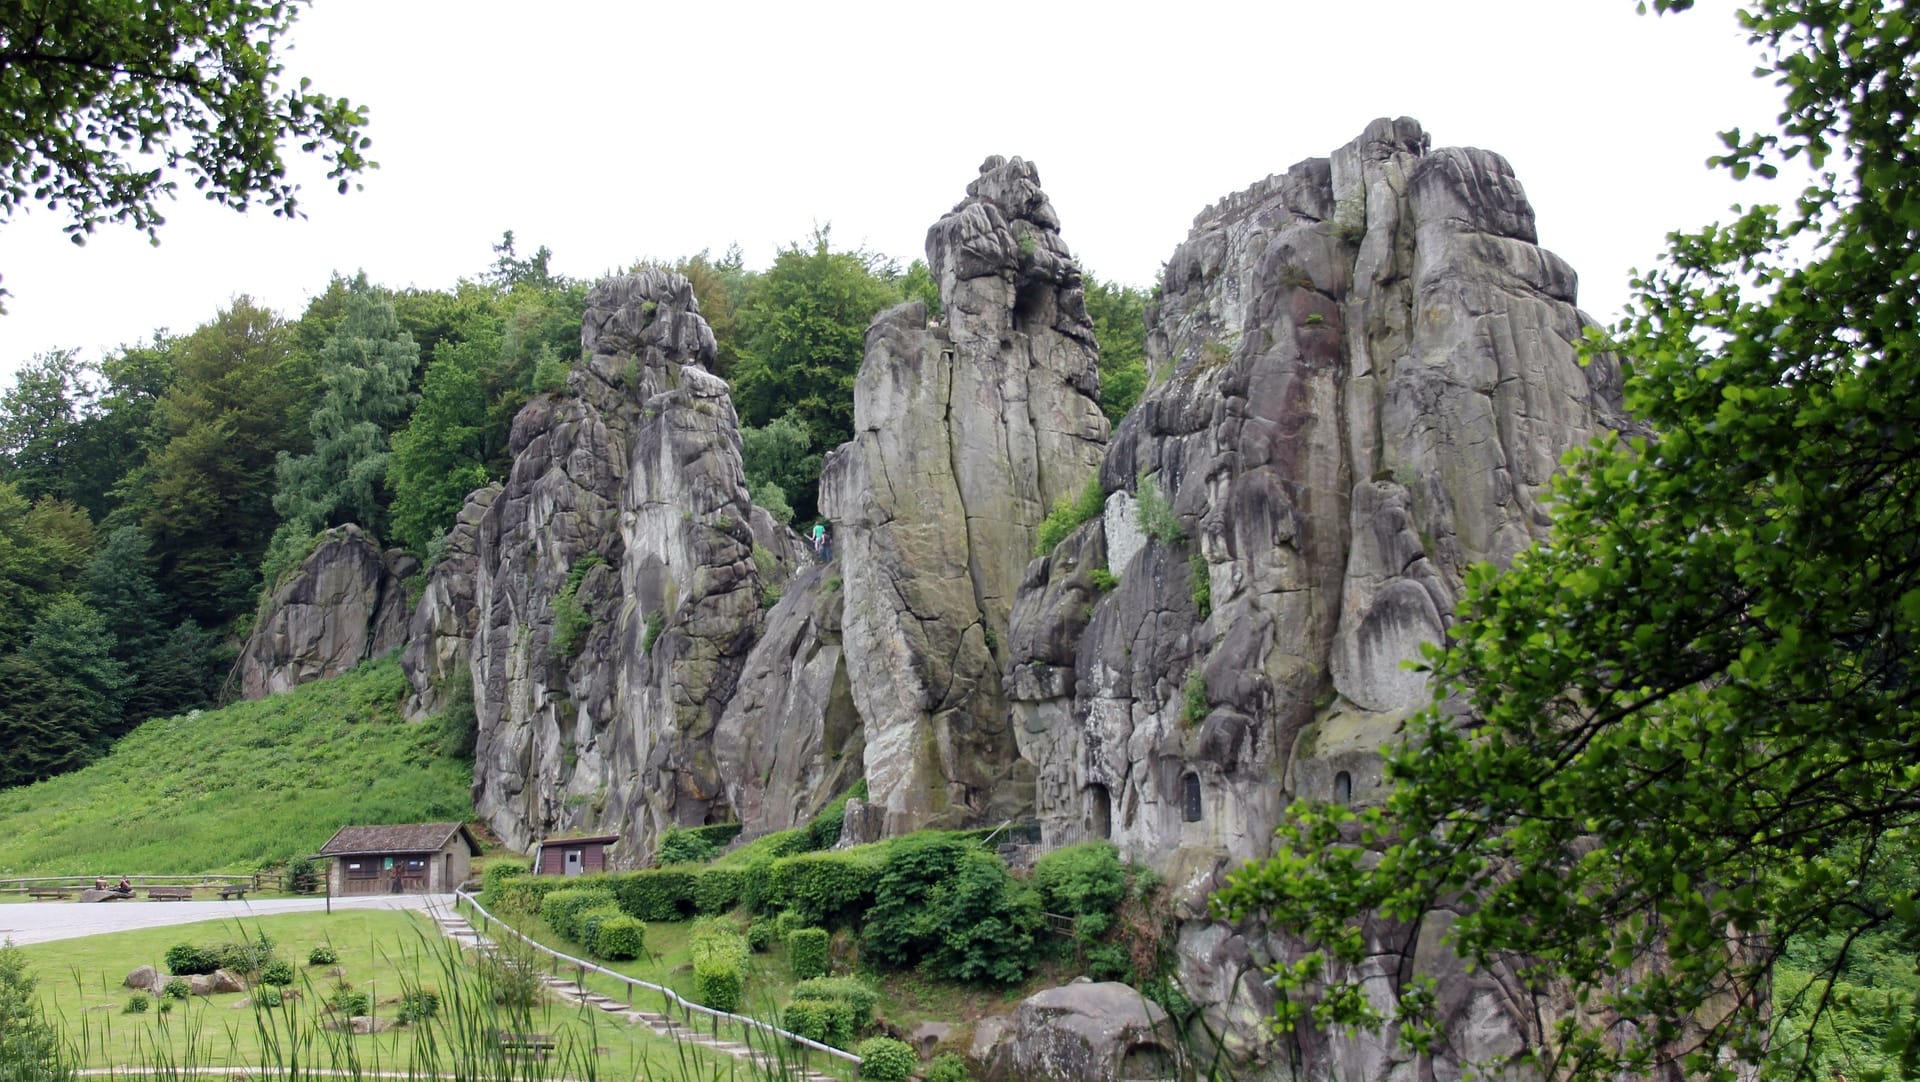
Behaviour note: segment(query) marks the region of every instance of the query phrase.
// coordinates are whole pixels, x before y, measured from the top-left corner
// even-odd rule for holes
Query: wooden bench
[[[184,887],[155,886],[147,889],[148,900],[175,900],[182,901],[193,900],[193,887]]]
[[[68,888],[50,887],[43,887],[39,888],[29,888],[28,892],[31,897],[37,900],[68,900],[71,896],[71,892]]]
[[[242,900],[251,888],[244,885],[227,885],[219,888],[218,893],[222,900],[238,899]]]
[[[552,1053],[556,1046],[553,1035],[533,1033],[519,1033],[500,1031],[497,1037],[503,1054],[508,1057],[526,1056],[538,1060],[545,1060]]]

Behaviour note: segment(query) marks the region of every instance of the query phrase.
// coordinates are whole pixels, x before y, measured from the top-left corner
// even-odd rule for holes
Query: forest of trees
[[[393,290],[339,274],[293,319],[241,297],[187,334],[159,334],[92,360],[66,350],[33,357],[0,395],[0,744],[19,751],[0,762],[0,788],[83,766],[141,720],[216,703],[262,597],[307,555],[320,531],[349,521],[429,562],[469,492],[504,476],[511,418],[533,394],[564,393],[566,370],[577,357],[587,283],[553,274],[545,247],[524,255],[506,233],[491,265],[443,290]],[[852,384],[872,315],[907,298],[939,303],[929,271],[864,250],[835,250],[825,229],[781,249],[766,270],[748,270],[737,248],[716,259],[707,251],[661,264],[687,275],[719,343],[715,367],[734,384],[750,487],[761,504],[803,525],[815,515],[820,457],[852,435]],[[1107,411],[1117,419],[1142,389],[1145,291],[1089,280],[1088,305],[1101,340]]]

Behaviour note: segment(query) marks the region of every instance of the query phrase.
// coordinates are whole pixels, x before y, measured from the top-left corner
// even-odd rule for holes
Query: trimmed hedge
[[[684,868],[646,869],[620,878],[616,890],[621,909],[634,918],[649,922],[675,922],[684,920],[693,914],[693,893],[697,878],[695,871]]]
[[[771,885],[772,858],[761,858],[747,865],[742,871],[741,904],[750,912],[759,913],[767,911]]]
[[[789,962],[794,978],[801,981],[825,976],[829,970],[830,940],[828,932],[820,928],[809,927],[796,929],[787,935],[786,942]]]
[[[499,911],[505,914],[520,912],[540,914],[545,897],[549,894],[565,889],[577,889],[579,877],[525,875],[505,879],[500,885],[498,896]]]
[[[731,1012],[739,1007],[744,997],[744,977],[748,955],[747,944],[731,923],[722,918],[702,917],[695,921],[690,940],[693,961],[696,999],[711,1009]]]
[[[596,908],[617,906],[613,891],[601,889],[566,889],[548,893],[541,903],[540,916],[556,934],[569,940],[582,941],[578,920],[581,914]]]
[[[511,880],[527,876],[530,868],[524,864],[495,860],[488,863],[483,874],[482,904],[489,909],[493,909],[500,900],[502,888]]]
[[[825,1001],[794,1001],[785,1008],[781,1016],[781,1027],[791,1032],[817,1042],[843,1047],[843,1043],[834,1039],[833,1026],[833,1005]]]
[[[750,950],[755,953],[763,953],[770,949],[774,941],[774,923],[766,919],[756,919],[749,924],[746,931],[746,939]]]
[[[641,957],[645,950],[645,923],[621,913],[606,918],[598,923],[592,948],[595,954],[610,960],[628,960]]]
[[[791,997],[795,1001],[831,1002],[844,1005],[847,1016],[846,1036],[848,1040],[867,1029],[873,1023],[873,1011],[878,999],[878,992],[863,982],[853,977],[817,977],[796,983]]]
[[[693,901],[697,913],[711,915],[729,912],[740,904],[745,885],[746,872],[740,868],[706,868],[698,877],[693,887]]]
[[[919,1066],[919,1059],[912,1047],[904,1042],[889,1037],[874,1037],[861,1042],[855,1050],[861,1061],[860,1075],[864,1082],[902,1082],[912,1076]]]
[[[597,939],[600,928],[609,917],[626,917],[616,904],[604,904],[579,912],[574,919],[578,930],[577,942],[586,947],[589,953],[598,954]]]
[[[808,924],[824,926],[842,926],[856,923],[872,903],[881,868],[876,854],[859,850],[833,852],[808,852],[775,860],[772,867],[769,893],[772,901],[799,913]]]

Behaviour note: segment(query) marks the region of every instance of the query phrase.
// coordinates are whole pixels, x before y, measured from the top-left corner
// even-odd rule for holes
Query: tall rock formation
[[[1583,331],[1571,268],[1535,244],[1533,213],[1504,159],[1477,149],[1434,150],[1413,120],[1378,121],[1330,158],[1311,159],[1205,210],[1167,266],[1162,298],[1149,317],[1150,388],[1115,433],[1101,470],[1107,511],[1029,567],[1014,612],[1007,686],[1022,753],[1038,769],[1038,813],[1049,845],[1103,836],[1169,874],[1183,919],[1180,974],[1188,992],[1238,1051],[1261,1043],[1269,1005],[1257,969],[1292,949],[1284,935],[1208,922],[1204,902],[1225,868],[1267,854],[1284,806],[1299,796],[1369,803],[1381,795],[1380,750],[1430,697],[1424,678],[1402,666],[1443,634],[1465,569],[1477,562],[1505,563],[1547,525],[1542,496],[1563,452],[1622,424],[1613,365],[1579,365],[1574,344]],[[1379,988],[1421,971],[1442,975],[1450,1041],[1441,1067],[1403,1062],[1389,1044],[1306,1033],[1298,1050],[1310,1076],[1399,1078],[1505,1059],[1543,1036],[1527,992],[1502,973],[1469,974],[1438,944],[1444,913],[1413,927],[1376,926]],[[1118,588],[1102,593],[1096,570],[1118,576]]]
[[[835,526],[844,578],[844,640],[852,700],[865,723],[865,762],[869,796],[889,832],[997,819],[1031,810],[1032,774],[1015,745],[1001,688],[1009,614],[1040,523],[1053,503],[1078,490],[1097,467],[1108,430],[1097,403],[1097,353],[1079,273],[1059,235],[1059,224],[1030,162],[988,158],[962,201],[928,232],[927,257],[941,291],[944,327],[916,302],[884,312],[871,326],[855,391],[855,439],[828,458],[821,484],[822,507]]]
[[[586,828],[622,832],[629,863],[646,854],[665,827],[732,818],[709,739],[761,623],[762,588],[794,563],[790,535],[748,499],[740,459],[738,425],[724,382],[705,369],[715,343],[683,276],[649,270],[603,283],[589,294],[582,332],[583,360],[570,371],[566,394],[536,396],[515,419],[511,440],[513,463],[504,486],[471,497],[414,620],[415,640],[406,660],[418,711],[445,704],[444,685],[468,668],[478,722],[475,810],[509,846],[522,849],[550,833]]]
[[[401,550],[383,551],[356,525],[348,524],[323,531],[301,566],[272,592],[237,662],[241,697],[254,700],[314,680],[346,673],[364,660],[399,649],[407,635],[409,602],[406,581],[419,572],[418,562]]]

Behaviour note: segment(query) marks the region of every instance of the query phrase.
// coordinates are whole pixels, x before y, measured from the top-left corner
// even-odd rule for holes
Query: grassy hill
[[[0,875],[73,874],[157,874],[252,869],[263,862],[311,854],[341,825],[466,819],[471,816],[471,766],[442,752],[442,729],[437,722],[407,724],[399,709],[408,686],[396,662],[389,659],[267,699],[144,723],[116,744],[108,756],[84,769],[29,786],[0,790]]]

